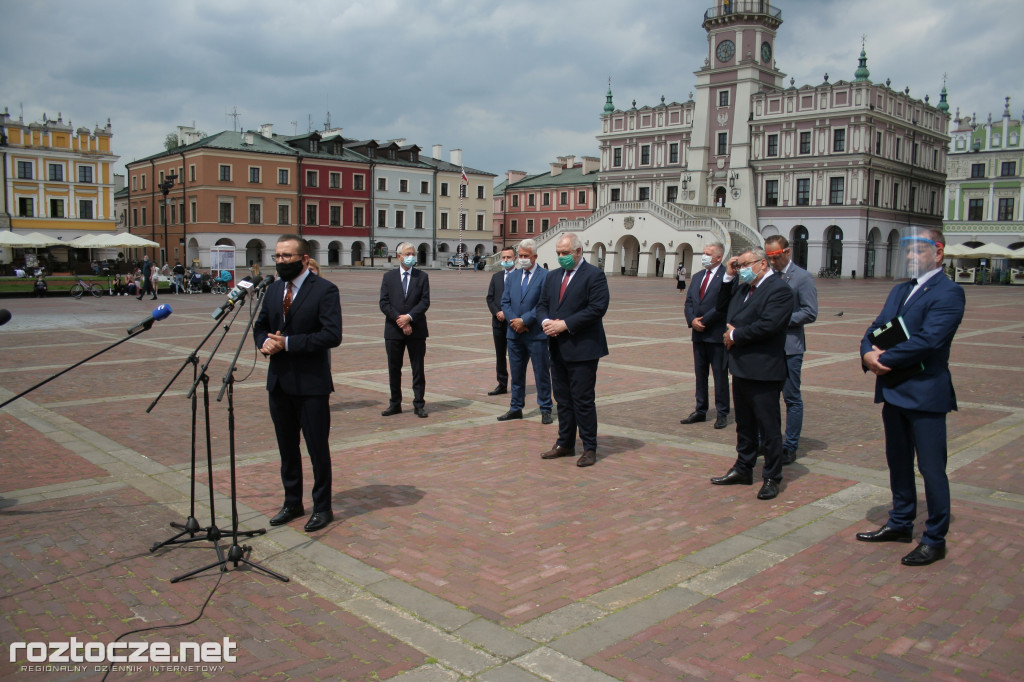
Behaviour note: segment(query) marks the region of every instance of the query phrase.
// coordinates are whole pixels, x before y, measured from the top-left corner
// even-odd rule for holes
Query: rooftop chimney
[[[442,145],[438,144],[432,145],[432,150],[431,154],[432,158],[438,160],[442,160]]]
[[[453,149],[450,153],[450,163],[461,167],[463,165],[462,154],[462,149]]]
[[[583,156],[582,159],[582,174],[585,175],[600,171],[600,159],[596,157]]]
[[[260,135],[265,138],[272,139],[273,135],[273,124],[270,123],[260,124]]]

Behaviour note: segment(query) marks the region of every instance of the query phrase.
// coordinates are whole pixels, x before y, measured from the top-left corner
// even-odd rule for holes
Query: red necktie
[[[701,300],[703,300],[712,275],[712,269],[707,269],[704,280],[701,286],[699,295]]]
[[[286,293],[283,303],[283,313],[286,317],[288,315],[292,302],[292,281],[287,282]]]
[[[566,272],[561,283],[559,297],[559,304],[564,296],[566,289],[571,273],[571,271],[566,271]]]

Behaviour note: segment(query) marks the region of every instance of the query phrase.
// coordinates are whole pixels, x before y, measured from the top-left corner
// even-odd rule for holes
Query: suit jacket
[[[403,290],[401,272],[403,268],[399,267],[384,273],[380,292],[379,307],[386,317],[384,339],[403,339],[407,337],[395,321],[401,315],[409,314],[413,317],[411,338],[425,338],[429,336],[425,314],[430,304],[428,276],[425,272],[414,267],[410,269],[410,277],[407,295]]]
[[[725,331],[725,315],[717,310],[716,302],[725,271],[725,265],[721,264],[709,284],[702,301],[700,297],[700,288],[705,276],[705,269],[691,278],[690,288],[687,292],[684,309],[687,324],[692,330],[691,341],[698,342],[723,343],[723,335]],[[692,329],[692,321],[697,318],[701,318],[706,328],[703,332]]]
[[[486,298],[486,302],[491,315],[492,327],[496,329],[500,328],[503,329],[507,326],[507,322],[500,321],[495,316],[501,309],[501,302],[504,291],[504,282],[506,274],[504,269],[494,273],[490,281]],[[514,270],[507,276],[511,277],[515,276],[516,272]]]
[[[549,344],[557,345],[562,360],[573,362],[596,360],[609,353],[602,321],[611,300],[606,277],[603,271],[583,260],[567,287],[563,299],[559,303],[559,293],[564,272],[553,272],[545,278],[535,315],[541,322],[546,319],[561,319],[567,324],[568,331],[553,337],[549,337]]]
[[[253,326],[253,335],[257,348],[261,348],[269,333],[280,331],[287,337],[288,350],[270,355],[267,382],[267,390],[278,388],[288,395],[326,395],[334,391],[330,365],[330,349],[339,345],[342,340],[342,313],[338,288],[331,282],[310,272],[293,300],[287,318],[283,314],[283,301],[286,285],[285,281],[277,280],[267,288],[260,311]]]
[[[817,292],[813,277],[804,269],[791,262],[785,273],[778,272],[774,273],[790,286],[794,294],[793,309],[787,330],[786,349],[786,355],[794,355],[803,354],[806,350],[804,330],[804,325],[812,323],[817,319]]]
[[[794,295],[790,287],[774,274],[762,279],[749,300],[745,300],[752,286],[740,283],[738,277],[721,286],[718,302],[719,312],[725,314],[726,322],[735,326],[732,337],[735,344],[728,352],[728,367],[734,376],[746,379],[766,381],[784,381],[788,373],[785,352],[786,332],[792,312]]]
[[[529,331],[519,334],[508,325],[506,338],[510,340],[543,340],[547,338],[538,319],[536,309],[549,271],[535,264],[525,292],[522,287],[523,271],[518,269],[510,277],[501,300],[501,307],[505,314],[506,324],[517,318],[522,318],[524,324],[528,327]]]
[[[931,277],[899,312],[911,338],[884,352],[878,359],[884,365],[894,369],[924,363],[924,370],[892,388],[886,386],[876,377],[875,403],[884,402],[901,408],[933,412],[948,412],[957,409],[955,394],[948,365],[951,343],[965,311],[965,295],[961,286],[952,282],[943,272]],[[893,287],[880,314],[866,331],[861,343],[861,356],[871,350],[870,333],[896,317],[900,306],[912,288],[908,281]]]

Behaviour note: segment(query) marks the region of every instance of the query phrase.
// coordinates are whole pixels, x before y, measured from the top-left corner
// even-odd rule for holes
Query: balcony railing
[[[719,6],[709,8],[705,13],[704,18],[705,22],[711,19],[715,19],[734,14],[762,14],[782,21],[782,9],[772,7],[770,0],[730,0]]]

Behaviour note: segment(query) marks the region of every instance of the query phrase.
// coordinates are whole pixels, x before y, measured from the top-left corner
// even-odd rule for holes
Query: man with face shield
[[[915,455],[924,482],[928,516],[920,544],[900,561],[907,566],[924,566],[946,557],[945,539],[951,518],[949,485],[946,473],[947,448],[946,413],[957,409],[949,366],[950,346],[966,309],[963,289],[949,279],[942,270],[944,238],[939,228],[904,228],[900,244],[901,274],[910,279],[893,287],[880,314],[867,330],[861,342],[862,366],[876,376],[875,403],[883,403],[882,415],[893,502],[888,521],[877,531],[857,533],[858,541],[911,543],[917,500],[914,470]],[[892,322],[889,332],[898,332],[897,342],[881,343],[874,332],[885,329]]]

